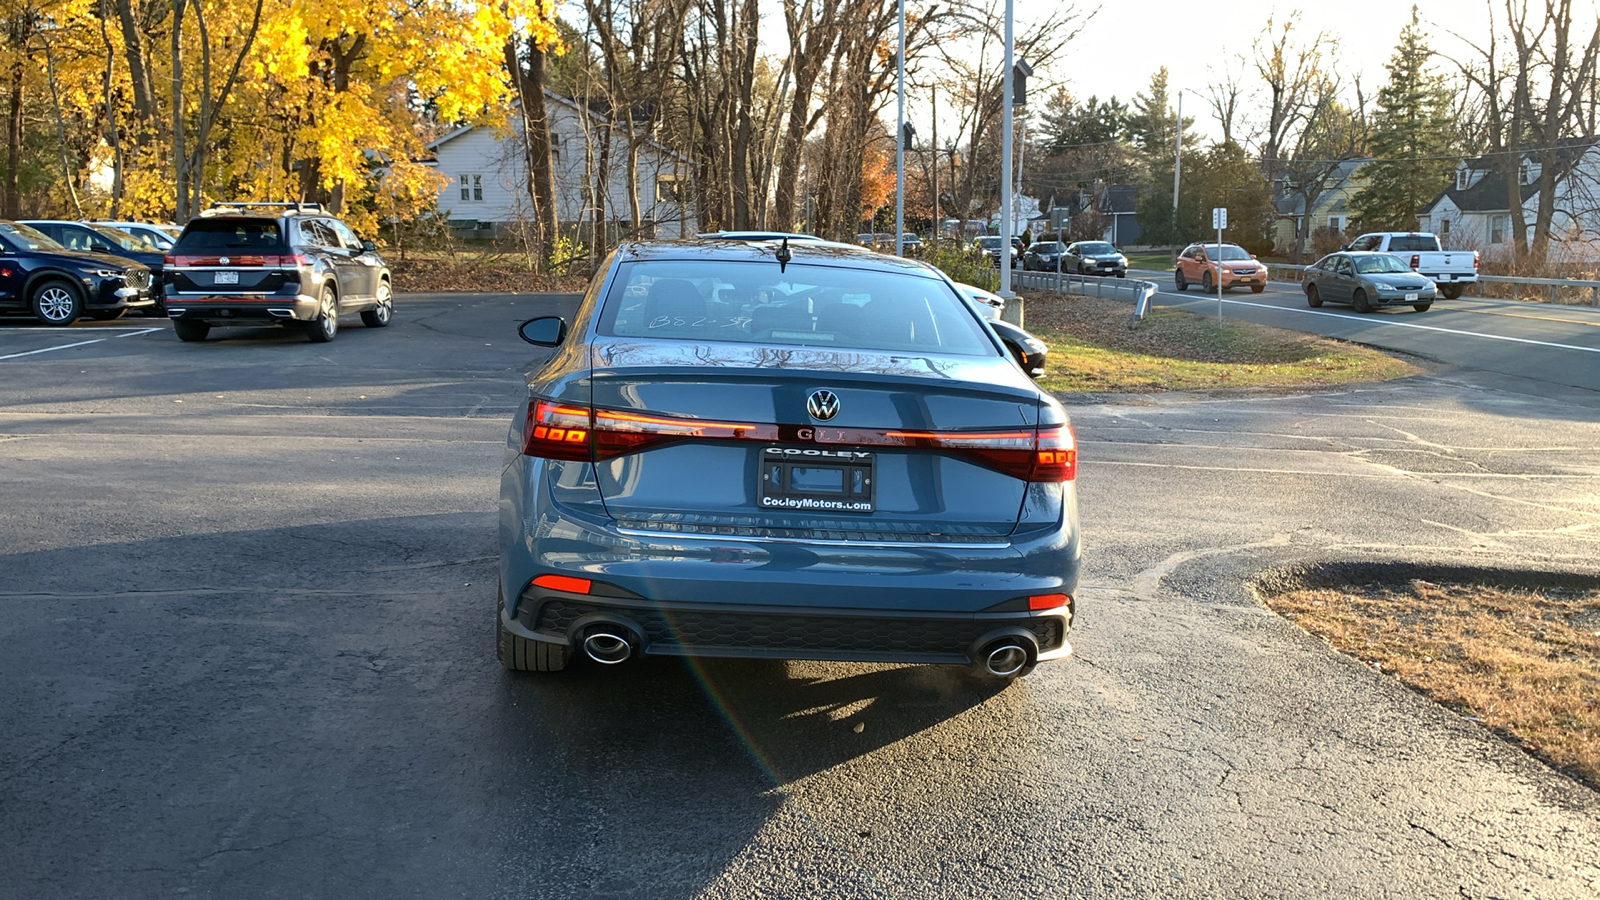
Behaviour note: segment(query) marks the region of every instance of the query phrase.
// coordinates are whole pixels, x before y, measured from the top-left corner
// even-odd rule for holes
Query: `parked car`
[[[920,255],[923,248],[923,243],[921,237],[914,233],[907,232],[901,234],[901,244],[903,251],[906,255]]]
[[[797,244],[784,264],[756,244],[661,242],[620,246],[610,257],[571,321],[548,316],[525,322],[518,332],[529,343],[557,349],[529,375],[526,407],[511,425],[499,501],[498,658],[506,668],[547,672],[564,668],[574,656],[605,666],[652,654],[966,665],[997,679],[1021,676],[1039,662],[1067,657],[1079,567],[1075,439],[1062,406],[1023,374],[946,279],[917,261]],[[756,286],[747,296],[805,302],[716,302],[695,281]]]
[[[1175,287],[1178,292],[1186,291],[1190,284],[1199,284],[1205,292],[1215,291],[1219,276],[1223,290],[1247,285],[1253,293],[1261,293],[1266,287],[1266,267],[1241,247],[1228,243],[1218,244],[1193,243],[1178,255],[1175,271]]]
[[[1126,277],[1128,264],[1127,259],[1112,243],[1101,241],[1084,241],[1070,244],[1066,249],[1062,267],[1083,275]]]
[[[1048,354],[1048,345],[1020,327],[1000,319],[1006,304],[1005,299],[987,290],[969,284],[955,283],[957,290],[962,293],[972,307],[987,320],[1022,369],[1034,378],[1042,377]]]
[[[178,337],[184,341],[203,341],[213,326],[281,326],[303,328],[313,342],[332,341],[345,314],[359,312],[366,327],[385,327],[394,315],[390,272],[372,242],[361,240],[344,222],[323,212],[318,204],[272,203],[242,203],[215,206],[188,224],[173,249],[165,272],[167,311]]]
[[[1327,255],[1306,269],[1304,287],[1309,307],[1317,308],[1326,303],[1350,304],[1356,311],[1365,313],[1386,305],[1409,304],[1418,312],[1427,312],[1437,295],[1433,282],[1413,270],[1393,254],[1369,252],[1337,252]]]
[[[1408,263],[1408,267],[1433,281],[1444,298],[1454,300],[1461,296],[1464,285],[1477,282],[1479,272],[1479,254],[1475,251],[1444,251],[1437,237],[1430,233],[1379,232],[1360,235],[1342,249],[1355,252],[1380,252],[1391,253]]]
[[[1066,245],[1058,241],[1036,241],[1027,248],[1022,257],[1023,269],[1030,270],[1056,272]]]
[[[25,311],[46,326],[68,326],[84,315],[97,319],[116,319],[128,310],[147,308],[155,304],[151,294],[152,275],[147,267],[133,260],[104,253],[68,250],[41,232],[20,223],[0,219],[0,309]]]
[[[980,235],[973,240],[973,247],[982,252],[997,269],[1000,264],[1000,256],[1004,251],[1006,242],[1002,237],[991,235]],[[1010,266],[1014,268],[1019,264],[1020,252],[1013,246],[1009,248]]]
[[[105,225],[62,220],[25,220],[20,223],[36,229],[69,250],[109,254],[133,260],[149,268],[152,278],[151,293],[154,303],[142,309],[147,315],[164,316],[162,276],[164,264],[164,254],[142,239]]]
[[[181,227],[169,224],[131,221],[97,220],[92,224],[114,228],[144,240],[156,249],[164,252],[170,249],[182,231]]]

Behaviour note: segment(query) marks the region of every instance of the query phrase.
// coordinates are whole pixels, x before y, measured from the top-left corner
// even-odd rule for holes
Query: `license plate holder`
[[[808,447],[770,446],[762,450],[758,478],[758,503],[762,510],[828,513],[870,513],[875,510],[876,452],[860,450]]]
[[[1442,274],[1438,276],[1437,280],[1441,282],[1449,282],[1453,280],[1453,276],[1449,274]]]
[[[214,284],[219,285],[237,285],[239,282],[239,273],[236,271],[219,271],[214,273]]]
[[[1416,302],[1418,299],[1418,293],[1414,292],[1405,294],[1405,302]]]

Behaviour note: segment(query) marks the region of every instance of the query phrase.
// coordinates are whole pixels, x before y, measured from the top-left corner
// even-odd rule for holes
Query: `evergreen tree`
[[[1128,126],[1128,134],[1144,168],[1136,214],[1141,230],[1141,241],[1154,244],[1188,241],[1187,230],[1173,217],[1171,187],[1173,182],[1174,140],[1179,123],[1177,115],[1170,105],[1167,68],[1161,67],[1151,78],[1147,92],[1135,96]],[[1183,178],[1188,179],[1199,150],[1198,142],[1189,130],[1195,120],[1190,117],[1183,117]]]
[[[1455,164],[1453,140],[1455,130],[1450,117],[1451,97],[1443,77],[1432,72],[1429,64],[1433,53],[1426,43],[1415,5],[1411,22],[1402,30],[1396,50],[1387,66],[1389,81],[1379,92],[1370,145],[1375,161],[1363,170],[1370,182],[1352,198],[1352,205],[1361,212],[1357,222],[1360,230],[1410,230],[1416,226],[1419,211],[1448,187]]]

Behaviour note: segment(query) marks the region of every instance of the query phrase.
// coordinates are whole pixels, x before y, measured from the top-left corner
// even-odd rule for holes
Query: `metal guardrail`
[[[1463,282],[1464,288],[1477,284],[1510,284],[1513,299],[1520,298],[1520,287],[1524,285],[1539,287],[1548,287],[1548,303],[1560,305],[1557,295],[1559,289],[1587,289],[1591,292],[1589,306],[1600,308],[1600,281],[1556,279],[1510,276],[1479,275],[1475,282]],[[1269,279],[1295,283],[1303,283],[1306,266],[1268,263]],[[1486,296],[1481,290],[1472,296]],[[1273,277],[1274,272],[1281,273],[1284,277]]]
[[[1157,283],[1138,279],[1082,275],[1067,273],[1012,271],[1013,285],[1033,290],[1047,290],[1057,294],[1070,293],[1089,295],[1100,297],[1120,298],[1126,295],[1135,303],[1130,327],[1135,327],[1148,312],[1152,299],[1159,289]],[[1074,285],[1081,285],[1083,290],[1072,290]]]

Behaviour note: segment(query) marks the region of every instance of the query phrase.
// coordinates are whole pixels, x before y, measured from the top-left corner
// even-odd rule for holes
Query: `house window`
[[[683,191],[684,185],[675,174],[659,174],[656,179],[655,185],[656,203],[664,203],[679,204],[683,203]]]
[[[1440,220],[1439,231],[1438,233],[1441,241],[1449,238],[1451,222],[1447,217]]]
[[[1458,170],[1457,175],[1457,190],[1466,190],[1468,186],[1469,174],[1469,170],[1463,168]]]
[[[550,136],[550,159],[552,168],[559,167],[563,142],[563,137],[560,133],[552,132]]]
[[[1519,172],[1518,176],[1520,184],[1531,184],[1530,167],[1528,163],[1524,162],[1519,165]]]
[[[1490,216],[1490,244],[1500,244],[1504,242],[1505,238],[1506,224],[1508,217],[1502,216]]]
[[[458,179],[461,201],[483,201],[482,174],[459,174]]]
[[[1327,222],[1327,227],[1333,231],[1343,231],[1343,217],[1337,216],[1330,216]]]

